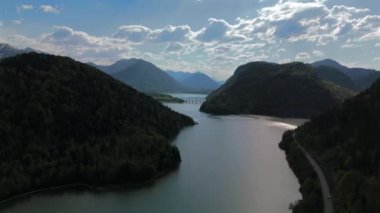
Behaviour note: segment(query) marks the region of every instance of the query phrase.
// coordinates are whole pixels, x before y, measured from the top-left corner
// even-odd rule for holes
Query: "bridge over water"
[[[186,104],[201,104],[206,101],[204,98],[183,98],[183,100],[184,100]]]

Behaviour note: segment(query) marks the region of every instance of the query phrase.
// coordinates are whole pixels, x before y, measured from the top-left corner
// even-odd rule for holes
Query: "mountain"
[[[93,63],[89,62],[88,64],[108,74],[110,74],[118,72],[126,69],[131,66],[140,61],[141,60],[133,58],[131,59],[123,59],[119,60],[114,63],[110,65],[97,65]]]
[[[207,93],[212,91],[218,88],[221,84],[202,72],[195,72],[195,73],[179,71],[165,71],[176,80],[181,83],[182,86],[192,92],[205,92]]]
[[[28,47],[29,48],[22,49],[18,49],[8,44],[4,43],[0,43],[0,59],[3,58],[14,56],[18,54],[33,52],[41,52],[39,51],[38,51]]]
[[[316,212],[320,205],[316,200],[320,199],[319,184],[315,178],[315,174],[304,171],[310,170],[310,166],[305,162],[305,158],[299,148],[300,144],[318,162],[328,179],[333,200],[335,212],[380,212],[380,121],[380,81],[378,80],[371,88],[335,107],[309,122],[299,127],[294,131],[285,132],[280,147],[285,150],[288,162],[299,179],[301,184],[300,190],[304,198],[293,208],[293,212]]]
[[[357,68],[351,68],[345,71],[345,73],[352,79],[356,82],[359,81],[364,78],[367,77],[372,74],[376,73],[377,71],[373,69]],[[369,84],[367,88],[371,86]]]
[[[195,72],[197,73],[194,73],[190,76],[189,77],[184,79],[181,83],[184,87],[188,88],[193,91],[199,91],[197,92],[205,91],[203,92],[212,91],[216,89],[220,86],[220,84],[205,74],[200,72]]]
[[[111,65],[105,66],[89,64],[109,74],[116,79],[121,81],[126,84],[131,86],[140,91],[147,93],[154,93],[177,92],[183,92],[187,90],[179,83],[171,77],[164,71],[163,71],[152,63],[139,59],[122,59]]]
[[[337,69],[350,78],[355,85],[356,89],[360,91],[362,91],[370,87],[374,81],[375,82],[379,77],[380,72],[373,69],[357,68],[349,68],[331,59],[326,59],[324,60],[323,60],[312,63],[312,66],[315,67],[323,66],[332,67]]]
[[[335,84],[348,89],[351,90],[355,91],[359,90],[359,89],[355,83],[344,73],[339,70],[339,69],[332,66],[328,66],[322,65],[313,68],[314,73],[320,78],[334,83]]]
[[[372,84],[380,78],[380,72],[372,69],[356,68],[352,68],[348,70],[347,73],[350,76],[355,76],[354,81],[358,88],[362,91],[372,86]]]
[[[313,62],[312,65],[314,67],[323,66],[332,67],[337,69],[343,72],[344,72],[349,69],[349,68],[343,65],[342,65],[338,62],[334,60],[330,59],[324,59],[324,60]]]
[[[192,76],[194,74],[191,72],[177,71],[173,71],[169,70],[167,71],[166,71],[170,76],[179,82],[181,82],[186,79]]]
[[[354,93],[331,82],[322,80],[315,75],[311,66],[301,63],[278,64],[263,62],[253,62],[239,67],[235,72],[232,77],[228,79],[226,83],[208,96],[206,102],[203,103],[200,110],[204,112],[215,114],[258,114],[291,117],[313,117],[341,102],[345,99],[352,96]]]
[[[356,81],[356,86],[362,90],[364,90],[370,87],[375,82],[379,79],[380,79],[380,71],[376,71],[363,77]]]
[[[122,184],[141,183],[151,180],[177,167],[180,162],[180,156],[177,148],[169,144],[169,140],[177,135],[182,127],[194,124],[191,118],[174,112],[157,101],[114,79],[110,76],[90,66],[75,61],[69,58],[33,53],[29,53],[6,58],[0,61],[0,170],[0,200],[19,194],[52,186],[72,184],[87,184],[95,186],[105,186]]]
[[[112,73],[111,76],[141,91],[148,93],[154,93],[177,92],[183,92],[185,89],[177,81],[172,78],[165,72],[153,64],[149,62],[142,60],[138,59],[136,62],[124,69],[118,72]]]
[[[216,81],[221,85],[222,85],[227,82],[225,81],[227,80],[218,80],[220,81]]]

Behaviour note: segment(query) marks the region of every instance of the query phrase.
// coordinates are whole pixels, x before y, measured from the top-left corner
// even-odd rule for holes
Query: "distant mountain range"
[[[179,82],[186,88],[196,92],[210,92],[218,88],[221,84],[213,79],[209,76],[201,72],[197,72],[191,73],[192,72],[174,71],[167,71],[168,74]]]
[[[342,72],[338,69],[337,68],[323,65],[319,66],[317,66],[313,68],[313,72],[320,78],[324,80],[330,81],[338,85],[354,91],[356,91],[360,90],[353,80],[344,73]]]
[[[327,80],[322,79],[317,76],[318,70],[313,69],[310,65],[299,63],[277,64],[265,62],[253,62],[241,66],[236,70],[232,77],[229,78],[226,83],[209,95],[206,102],[202,104],[201,111],[214,114],[258,114],[291,117],[313,117],[323,112],[346,99],[354,95],[352,91]]]
[[[154,93],[177,92],[185,92],[186,90],[181,84],[167,74],[167,73],[151,63],[140,59],[123,59],[116,62],[108,66],[97,65],[92,63],[88,63],[97,68],[128,85],[129,85],[140,91],[147,93]]]
[[[328,78],[338,78],[340,79],[338,84],[342,85],[343,84],[347,85],[349,89],[354,89],[358,91],[361,91],[370,87],[380,76],[380,72],[373,69],[357,68],[349,68],[346,66],[342,65],[338,62],[331,59],[326,59],[324,60],[318,61],[311,64],[314,67],[319,67],[323,66],[325,67],[329,67],[330,73],[325,70],[325,74],[329,76]],[[343,77],[338,77],[339,74],[343,74],[350,78],[351,82],[347,79],[344,80]],[[351,88],[353,83],[355,88]],[[338,71],[341,72],[340,73],[336,72]]]
[[[28,47],[24,49],[19,49],[12,46],[8,44],[4,43],[0,43],[0,59],[17,55],[18,54],[33,52],[42,53],[42,52]]]
[[[192,76],[195,73],[182,71],[177,71],[167,70],[166,72],[173,78],[179,82],[181,82],[186,79]]]
[[[202,72],[191,73],[189,72],[179,72],[169,71],[165,72],[153,64],[144,60],[132,58],[133,59],[122,59],[110,65],[97,65],[93,63],[87,63],[90,65],[97,68],[130,86],[134,87],[138,90],[147,93],[164,93],[168,92],[177,93],[183,93],[196,92],[207,93],[215,89],[221,85]]]
[[[140,59],[132,58],[130,59],[123,59],[119,60],[114,63],[110,65],[98,65],[94,63],[89,62],[88,64],[95,67],[104,72],[108,74],[116,73],[124,70],[137,63],[141,61]]]

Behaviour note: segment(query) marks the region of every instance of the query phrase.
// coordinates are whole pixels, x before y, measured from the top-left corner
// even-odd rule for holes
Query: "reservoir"
[[[191,116],[199,124],[183,129],[173,142],[181,152],[182,162],[179,169],[161,178],[153,184],[141,188],[124,191],[118,190],[98,193],[90,191],[68,191],[37,194],[12,203],[0,211],[7,213],[23,213],[27,212],[50,213],[144,213],[157,212],[168,213],[278,213],[290,212],[288,204],[302,198],[298,191],[299,185],[295,176],[290,169],[285,158],[285,154],[277,147],[283,132],[290,128],[302,122],[301,120],[256,116],[212,116],[198,111],[200,104],[165,104],[169,107],[178,112]],[[189,96],[181,95],[182,99]]]

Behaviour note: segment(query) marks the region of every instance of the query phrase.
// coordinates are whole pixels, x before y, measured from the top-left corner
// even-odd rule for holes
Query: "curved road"
[[[333,213],[333,206],[331,198],[330,190],[326,179],[321,169],[317,163],[303,147],[297,142],[295,137],[295,133],[293,133],[293,139],[294,141],[302,151],[312,166],[317,175],[318,176],[322,191],[323,200],[324,206],[324,213]]]

